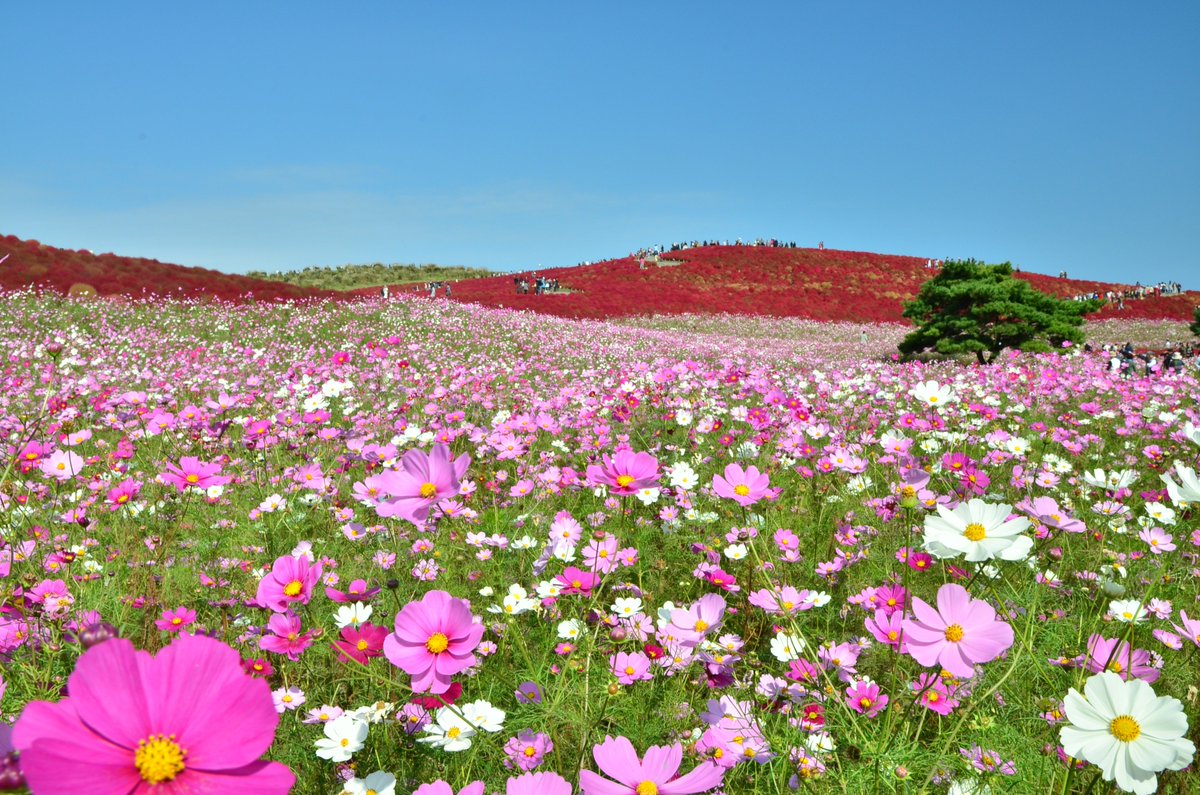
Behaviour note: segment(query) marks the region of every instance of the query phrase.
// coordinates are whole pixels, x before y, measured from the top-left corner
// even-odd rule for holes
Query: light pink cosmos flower
[[[314,564],[304,555],[296,557],[286,555],[278,558],[273,565],[271,572],[260,581],[255,600],[265,608],[278,613],[285,613],[295,605],[307,604],[311,598],[313,589],[319,580],[322,572],[322,564]]]
[[[572,788],[569,782],[556,773],[552,772],[541,772],[535,773],[529,772],[517,777],[510,777],[506,783],[506,795],[572,795]]]
[[[610,669],[621,685],[630,685],[639,680],[650,680],[654,677],[650,674],[651,660],[642,652],[628,653],[624,652],[618,652],[610,658]]]
[[[672,611],[670,625],[679,641],[687,645],[695,646],[708,634],[715,631],[723,620],[727,602],[718,594],[706,594],[690,607],[685,609],[676,609]]]
[[[475,623],[467,604],[443,591],[430,591],[419,601],[409,602],[395,617],[394,631],[384,640],[384,654],[391,663],[412,676],[412,689],[418,693],[430,692],[436,694],[446,693],[451,684],[451,677],[475,665],[477,657],[472,653],[479,644],[484,631],[483,625]]]
[[[1148,545],[1151,553],[1157,555],[1167,552],[1175,551],[1176,547],[1173,536],[1166,533],[1162,528],[1156,527],[1151,527],[1142,530],[1139,535],[1139,538]]]
[[[1150,653],[1143,649],[1133,649],[1130,644],[1119,639],[1109,639],[1097,634],[1089,636],[1086,669],[1093,673],[1108,671],[1115,673],[1127,682],[1131,677],[1141,679],[1151,684],[1157,681],[1161,672],[1150,664]]]
[[[635,453],[629,450],[621,450],[611,457],[604,455],[602,459],[603,463],[589,465],[587,469],[587,480],[595,485],[606,485],[612,495],[625,496],[637,494],[641,489],[652,487],[661,478],[657,459],[648,453],[643,452]]]
[[[424,524],[432,507],[442,500],[456,496],[461,491],[461,481],[470,463],[470,455],[464,454],[451,461],[449,447],[436,443],[428,455],[418,450],[409,450],[401,459],[401,469],[387,471],[377,476],[376,483],[381,493],[389,498],[379,502],[375,508],[381,517],[400,517],[418,525]]]
[[[997,619],[996,611],[985,601],[973,599],[963,586],[948,582],[938,590],[936,610],[919,598],[914,598],[912,608],[916,619],[904,619],[903,626],[907,652],[923,666],[939,666],[962,679],[974,676],[974,666],[995,659],[1013,645],[1014,635],[1011,625]]]
[[[57,450],[41,461],[40,468],[43,474],[61,481],[69,480],[81,471],[85,463],[83,457],[69,450]]]
[[[725,771],[710,761],[703,762],[683,776],[676,778],[682,759],[682,747],[678,743],[672,746],[652,746],[647,749],[644,758],[640,760],[631,742],[623,736],[615,738],[607,736],[605,741],[593,747],[593,756],[599,769],[616,781],[608,780],[589,770],[581,771],[579,784],[583,795],[686,795],[705,792],[721,785]]]
[[[285,765],[259,760],[273,742],[278,718],[268,684],[243,673],[237,652],[213,638],[182,635],[154,657],[136,650],[128,640],[112,639],[93,647],[80,658],[68,682],[69,697],[57,703],[31,702],[14,728],[13,742],[21,754],[21,768],[32,791],[43,795],[123,795],[127,793],[254,792],[263,795],[286,795],[296,779]]]
[[[1173,628],[1182,635],[1192,641],[1196,646],[1200,647],[1200,620],[1189,619],[1185,611],[1180,610],[1182,626],[1172,623]]]
[[[721,497],[734,500],[745,508],[756,503],[769,493],[769,477],[752,465],[745,469],[735,463],[731,463],[725,467],[724,477],[715,474],[712,484],[714,491]]]
[[[167,471],[159,474],[159,480],[169,485],[173,485],[179,492],[183,492],[189,487],[194,487],[202,489],[229,483],[231,478],[219,475],[222,468],[220,464],[201,462],[197,457],[182,457],[178,466],[168,462],[165,467]]]
[[[197,615],[195,611],[185,607],[180,607],[173,610],[163,611],[160,619],[155,622],[155,626],[161,631],[176,634],[195,622]]]

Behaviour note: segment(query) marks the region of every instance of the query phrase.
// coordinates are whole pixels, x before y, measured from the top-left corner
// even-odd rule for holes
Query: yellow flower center
[[[891,641],[896,641],[899,637],[897,632],[894,630],[890,630],[887,634],[888,639]]]
[[[959,624],[952,624],[946,628],[944,635],[947,641],[953,642],[957,642],[961,641],[964,635],[964,630]]]
[[[300,595],[303,589],[303,584],[297,580],[293,580],[284,587],[283,592],[286,596],[294,598]]]
[[[421,486],[419,493],[423,499],[431,499],[437,495],[437,487],[432,483],[427,482]]]
[[[142,779],[152,785],[173,780],[186,769],[185,758],[188,753],[175,742],[175,735],[151,735],[139,742],[135,754],[135,765]]]
[[[631,676],[635,673],[635,669],[631,666],[627,666],[624,671],[627,676]]]
[[[700,620],[696,620],[694,627],[694,631],[699,632],[703,632],[707,630],[708,626],[707,622]]]
[[[365,640],[361,640],[356,644],[357,650],[361,652],[367,650],[369,645]]]
[[[1118,740],[1122,742],[1129,743],[1134,741],[1140,736],[1141,732],[1139,724],[1131,717],[1127,715],[1123,715],[1117,717],[1110,722],[1110,733]]]
[[[438,632],[429,637],[425,644],[426,649],[431,653],[438,654],[445,652],[449,644],[449,639],[445,634]]]
[[[532,757],[536,755],[536,747],[530,746],[525,748],[523,752],[526,757]]]
[[[939,695],[936,691],[932,691],[928,693],[927,700],[932,703],[939,701]]]
[[[782,606],[785,611],[791,611],[794,606],[794,602],[782,602]]]
[[[744,484],[740,484],[735,486],[733,490],[736,495],[741,496],[746,496],[751,492],[748,486]]]
[[[864,697],[859,700],[860,707],[865,709],[870,707],[873,703],[871,699],[867,697]]]
[[[985,528],[981,525],[977,523],[971,523],[965,528],[963,535],[969,540],[973,542],[979,542],[983,540],[987,537]]]
[[[1123,668],[1122,664],[1118,661],[1113,661],[1108,665],[1108,670],[1119,674],[1122,672]]]
[[[183,623],[182,618],[178,617],[173,617],[170,623],[174,626],[178,626]]]
[[[616,482],[620,488],[627,488],[635,479],[632,475],[625,475],[621,475],[616,478]]]
[[[456,739],[461,733],[461,729],[456,726],[448,729],[445,735],[451,739]]]
[[[655,783],[647,780],[640,783],[635,789],[636,795],[658,795],[658,788]]]
[[[188,474],[185,479],[187,483],[191,484],[195,484],[199,482],[199,477],[195,474]]]

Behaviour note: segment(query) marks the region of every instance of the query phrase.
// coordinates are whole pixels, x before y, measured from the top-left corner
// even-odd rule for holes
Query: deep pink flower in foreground
[[[451,461],[449,447],[436,443],[428,455],[418,450],[410,450],[401,458],[402,469],[384,471],[375,479],[381,492],[388,497],[375,507],[380,517],[400,517],[419,525],[424,523],[432,507],[441,500],[452,498],[459,493],[462,479],[470,463],[470,457],[466,453]]]
[[[937,611],[919,598],[914,598],[912,608],[916,619],[904,619],[903,626],[907,653],[924,666],[939,666],[958,677],[969,678],[974,675],[974,665],[992,661],[1013,645],[1014,635],[1011,625],[997,619],[996,611],[985,601],[973,599],[963,586],[952,583],[942,585],[937,594]]]
[[[286,555],[278,558],[273,565],[271,572],[260,581],[256,597],[258,603],[265,608],[280,613],[286,612],[296,605],[307,604],[311,597],[313,590],[321,575],[322,569],[321,564],[314,564],[302,555],[297,557]]]
[[[595,485],[606,485],[612,495],[626,496],[638,493],[641,489],[651,487],[661,479],[657,459],[648,453],[643,452],[635,453],[629,450],[623,450],[614,454],[611,458],[607,455],[602,456],[602,464],[590,464],[587,469],[587,480]]]
[[[39,795],[108,795],[210,793],[269,795],[288,793],[296,778],[283,764],[259,761],[273,741],[278,718],[268,685],[243,673],[237,652],[213,638],[182,635],[154,657],[136,650],[128,640],[112,639],[93,647],[80,657],[68,681],[69,697],[57,703],[31,702],[14,727],[13,743],[21,753],[21,767],[31,790]]]
[[[171,463],[166,464],[166,472],[160,473],[159,479],[168,484],[175,486],[179,492],[183,492],[189,487],[204,489],[214,486],[227,484],[231,479],[219,474],[222,468],[220,464],[201,462],[197,457],[182,457],[178,466]]]
[[[719,497],[733,500],[745,507],[750,507],[768,494],[769,480],[767,475],[761,472],[753,465],[745,469],[735,463],[731,463],[725,467],[724,477],[716,474],[713,478],[712,487]]]
[[[676,778],[682,759],[682,749],[680,744],[669,746],[650,746],[640,761],[631,742],[623,736],[615,738],[609,737],[593,748],[593,755],[599,770],[616,781],[604,778],[594,772],[586,770],[580,772],[580,787],[584,795],[687,795],[705,792],[721,785],[725,771],[710,761],[704,761],[684,776]]]
[[[434,782],[422,785],[415,790],[411,795],[456,795],[456,794],[452,787],[444,781],[440,780]],[[484,795],[485,785],[482,781],[475,781],[459,790],[457,794],[458,795]]]
[[[484,631],[483,625],[474,622],[472,614],[464,602],[443,591],[430,591],[419,601],[410,602],[396,615],[394,631],[384,640],[384,653],[390,662],[412,676],[413,692],[442,694],[450,687],[452,676],[474,665],[477,659],[472,652],[479,644]]]

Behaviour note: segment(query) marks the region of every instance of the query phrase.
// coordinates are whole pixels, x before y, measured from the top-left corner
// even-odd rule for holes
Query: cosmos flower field
[[[622,794],[840,792],[1194,792],[1200,659],[1200,388],[1193,373],[1125,379],[1099,354],[1013,355],[990,367],[895,362],[902,328],[723,316],[584,322],[428,300],[236,305],[210,301],[90,301],[10,292],[1,311],[0,592],[0,789],[44,793]],[[1093,340],[1154,345],[1185,338],[1183,325],[1093,325]]]

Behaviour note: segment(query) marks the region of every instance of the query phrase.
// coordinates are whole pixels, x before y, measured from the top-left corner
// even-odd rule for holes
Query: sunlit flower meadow
[[[1200,390],[1195,371],[1143,378],[1110,373],[1107,355],[1068,349],[1057,355],[1011,355],[991,367],[896,362],[902,328],[720,317],[584,323],[428,300],[236,305],[196,301],[90,301],[13,293],[0,311],[1,376],[0,585],[0,789],[52,793],[319,793],[361,795],[649,795],[812,792],[1013,793],[1195,792],[1200,632]],[[1092,327],[1096,341],[1184,339],[1179,324]]]

